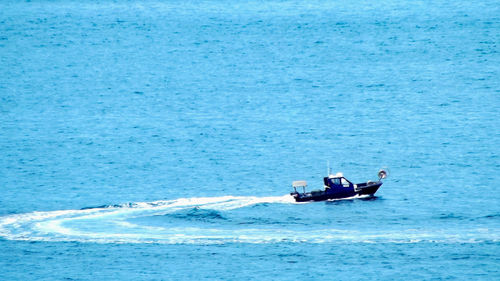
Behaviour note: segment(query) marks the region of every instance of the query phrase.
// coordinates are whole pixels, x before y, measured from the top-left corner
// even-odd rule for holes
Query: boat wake
[[[365,232],[337,229],[320,224],[310,227],[297,223],[295,227],[290,227],[290,222],[277,220],[271,221],[265,218],[247,218],[234,219],[234,213],[241,209],[245,214],[255,212],[244,208],[253,208],[278,204],[297,204],[290,195],[271,197],[238,197],[232,196],[197,198],[187,198],[150,202],[127,203],[127,204],[78,209],[18,214],[0,217],[0,237],[10,240],[39,241],[69,241],[107,243],[150,243],[185,244],[255,243],[303,242],[312,243],[347,242],[375,243],[380,242],[412,243],[424,241],[439,242],[466,242],[499,241],[499,233],[495,231],[477,229],[469,231],[461,231],[459,235],[437,231],[427,232],[414,230],[396,231],[377,231]],[[265,209],[267,213],[272,211]]]

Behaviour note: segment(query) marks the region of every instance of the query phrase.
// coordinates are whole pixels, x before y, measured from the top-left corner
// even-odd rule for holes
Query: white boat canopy
[[[307,186],[307,182],[305,180],[302,180],[298,181],[293,181],[292,184],[293,187],[303,187]]]

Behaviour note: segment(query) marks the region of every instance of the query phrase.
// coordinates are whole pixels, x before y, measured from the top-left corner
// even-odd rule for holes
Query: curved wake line
[[[294,199],[289,195],[284,196],[264,197],[249,196],[245,197],[231,196],[214,197],[182,198],[171,200],[162,200],[151,202],[142,202],[92,208],[86,208],[78,210],[68,210],[26,213],[0,217],[0,236],[10,240],[47,241],[72,241],[112,243],[119,242],[140,242],[149,241],[153,242],[163,240],[177,242],[187,240],[208,238],[213,239],[227,238],[229,234],[221,236],[185,234],[194,228],[181,229],[177,228],[167,228],[139,225],[128,222],[128,219],[169,214],[180,210],[194,208],[226,211],[264,203],[275,203],[288,204],[295,203]],[[201,233],[207,230],[199,229],[195,232]]]
[[[223,227],[219,224],[200,224],[186,220],[181,221],[182,226],[178,222],[160,226],[138,224],[134,222],[144,223],[151,218],[190,209],[205,209],[211,211],[228,211],[264,203],[275,204],[297,204],[290,195],[271,197],[256,197],[252,196],[242,197],[233,196],[190,198],[149,202],[142,202],[77,210],[68,210],[26,213],[0,217],[0,237],[10,240],[39,241],[66,241],[108,243],[151,243],[174,244],[210,244],[233,243],[329,243],[333,242],[356,243],[411,243],[428,242],[451,243],[477,243],[487,241],[498,242],[500,235],[497,230],[480,229],[462,230],[458,233],[438,231],[422,231],[412,230],[383,232],[382,231],[360,232],[327,228],[323,229],[290,229],[280,225],[262,225],[258,228],[249,228],[236,224]]]

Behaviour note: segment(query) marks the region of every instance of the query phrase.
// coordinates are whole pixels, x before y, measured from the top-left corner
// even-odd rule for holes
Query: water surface
[[[499,179],[500,7],[495,1],[464,2],[334,1],[86,1],[2,1],[0,10],[0,279],[9,280],[71,279],[76,280],[115,279],[161,280],[198,279],[371,279],[499,279],[500,197],[497,184]],[[289,196],[291,180],[307,180],[311,189],[321,188],[327,162],[355,183],[375,178],[379,167],[388,166],[392,173],[375,197],[296,205]]]

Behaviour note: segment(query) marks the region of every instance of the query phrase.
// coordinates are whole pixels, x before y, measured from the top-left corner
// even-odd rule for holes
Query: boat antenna
[[[327,175],[328,177],[331,173],[330,164],[329,160],[327,160]]]

